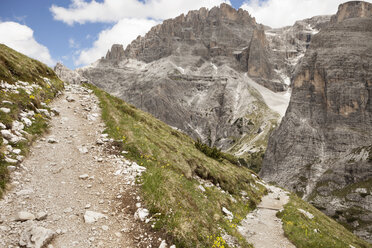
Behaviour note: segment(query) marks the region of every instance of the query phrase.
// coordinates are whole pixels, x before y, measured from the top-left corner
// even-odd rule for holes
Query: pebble
[[[79,180],[80,179],[84,180],[89,178],[89,175],[87,174],[83,174],[79,176]]]
[[[35,216],[33,214],[26,211],[20,211],[22,212],[18,212],[18,215],[16,220],[18,221],[22,221],[33,220],[35,219]]]

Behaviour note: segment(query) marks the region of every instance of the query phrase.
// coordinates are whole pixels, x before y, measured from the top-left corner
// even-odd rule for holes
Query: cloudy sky
[[[104,56],[113,43],[119,43],[125,46],[139,35],[143,35],[153,26],[168,18],[172,18],[182,13],[202,7],[210,8],[224,2],[231,4],[235,8],[242,8],[248,10],[252,16],[256,17],[257,22],[274,27],[279,27],[292,24],[297,20],[319,15],[336,13],[338,5],[346,0],[94,0],[0,0],[0,42],[5,44],[29,56],[40,60],[52,67],[58,60],[71,68],[80,67],[91,63]]]

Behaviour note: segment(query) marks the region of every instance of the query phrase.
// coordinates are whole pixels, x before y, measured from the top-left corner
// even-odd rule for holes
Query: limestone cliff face
[[[123,45],[118,44],[114,44],[113,46],[112,44],[111,50],[108,51],[105,57],[106,60],[113,61],[119,61],[125,58],[124,50]]]
[[[270,60],[268,59],[269,53],[263,26],[256,23],[255,19],[249,15],[247,11],[241,9],[236,10],[227,4],[221,4],[221,7],[215,7],[210,10],[205,8],[195,11],[191,11],[186,15],[181,15],[173,19],[166,20],[161,24],[154,27],[143,37],[139,37],[130,44],[125,50],[125,56],[128,58],[137,59],[148,63],[171,55],[182,56],[195,56],[218,63],[228,64],[235,69],[245,71],[251,76],[258,79],[258,82],[275,91],[284,91],[287,87],[276,73]]]
[[[62,81],[72,84],[80,84],[83,82],[87,82],[87,79],[86,79],[76,72],[71,70],[66,67],[61,63],[58,62],[55,67],[54,70],[57,75]]]
[[[268,181],[272,181],[299,193],[303,195],[326,213],[351,228],[357,234],[371,242],[372,238],[372,56],[372,5],[364,2],[350,2],[341,5],[337,14],[333,16],[330,24],[313,37],[305,56],[296,71],[292,81],[293,88],[290,103],[285,116],[280,126],[270,138],[263,165],[261,176]]]

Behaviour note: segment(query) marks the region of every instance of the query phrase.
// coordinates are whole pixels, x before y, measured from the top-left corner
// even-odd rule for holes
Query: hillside
[[[2,195],[8,176],[8,168],[13,169],[14,165],[21,163],[28,153],[28,148],[32,143],[34,139],[46,130],[48,119],[56,113],[47,105],[63,90],[63,83],[56,75],[53,70],[40,62],[23,55],[0,43],[0,86],[1,90],[0,99],[0,125],[2,137],[0,140],[0,149],[1,153],[0,164],[0,196]]]

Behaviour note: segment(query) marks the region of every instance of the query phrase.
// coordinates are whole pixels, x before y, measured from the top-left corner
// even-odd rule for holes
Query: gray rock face
[[[189,56],[181,57],[175,56],[170,56],[147,64],[136,60],[124,60],[115,67],[110,64],[82,69],[78,71],[99,87],[150,113],[171,126],[184,131],[196,139],[200,139],[205,143],[226,149],[242,137],[249,134],[257,134],[257,129],[262,126],[267,132],[280,117],[266,106],[259,92],[249,85],[249,77],[225,65],[220,66],[207,61],[200,61],[199,57]]]
[[[86,82],[88,81],[76,72],[69,69],[62,64],[58,62],[55,67],[54,70],[57,75],[62,81],[72,84],[80,84],[84,82]]]
[[[181,56],[196,56],[204,60],[208,61],[212,60],[219,63],[224,63],[235,69],[247,72],[249,76],[259,79],[258,82],[275,91],[284,91],[287,87],[273,69],[273,66],[269,60],[268,49],[263,26],[256,23],[255,19],[251,17],[247,11],[241,9],[236,10],[227,4],[221,4],[220,7],[215,7],[210,10],[205,8],[195,11],[191,11],[186,15],[181,15],[173,19],[166,20],[161,24],[154,27],[143,37],[139,37],[127,46],[124,53],[126,57],[143,61],[147,63],[152,62],[172,55]],[[111,50],[118,49],[116,44]]]
[[[265,180],[275,182],[300,194],[312,202],[326,213],[349,226],[355,233],[372,242],[372,209],[370,196],[372,188],[372,83],[372,18],[364,10],[371,10],[372,4],[351,2],[340,6],[339,11],[330,24],[313,37],[309,49],[295,73],[292,83],[293,87],[290,103],[286,114],[280,126],[270,138],[263,165],[261,175]],[[355,188],[365,187],[367,194],[354,192]],[[353,6],[359,6],[356,10]]]
[[[330,20],[331,16],[316,16],[311,18],[298,21],[296,21],[294,25],[275,29],[266,29],[265,32],[269,45],[271,53],[270,60],[276,65],[275,68],[282,77],[286,84],[290,84],[290,79],[296,67],[301,59],[304,55],[311,42],[313,36],[319,32],[323,28],[327,26]]]
[[[106,60],[117,61],[121,60],[125,57],[123,45],[117,44],[113,44],[111,50],[108,51],[105,58]]]

